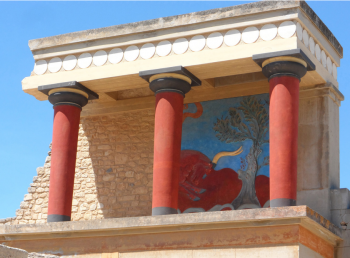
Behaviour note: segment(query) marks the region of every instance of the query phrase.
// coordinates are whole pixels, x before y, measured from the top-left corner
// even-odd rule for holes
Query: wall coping
[[[296,1],[262,1],[222,8],[220,8],[174,16],[164,17],[143,21],[112,26],[75,32],[31,40],[29,40],[29,47],[32,52],[37,50],[59,46],[96,40],[104,38],[110,38],[124,35],[147,32],[157,30],[176,27],[196,24],[223,19],[279,10],[285,9],[300,8],[312,22],[322,33],[341,57],[343,57],[343,48],[333,34],[305,1],[294,0]]]

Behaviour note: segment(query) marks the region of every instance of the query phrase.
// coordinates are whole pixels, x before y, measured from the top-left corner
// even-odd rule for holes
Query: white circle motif
[[[327,69],[330,74],[332,74],[333,67],[332,66],[333,64],[331,59],[329,58],[331,57],[327,57]]]
[[[310,51],[314,56],[315,52],[315,43],[313,38],[311,37],[310,36],[309,43],[309,49]]]
[[[72,70],[76,67],[77,63],[77,59],[75,55],[69,55],[65,57],[63,61],[63,66],[64,70],[68,71]]]
[[[222,45],[223,41],[223,35],[219,32],[213,32],[215,33],[211,33],[207,38],[207,46],[211,49],[216,49],[220,47]]]
[[[302,41],[303,37],[303,29],[300,23],[298,21],[297,23],[296,29],[297,31],[297,35],[298,39]]]
[[[57,57],[52,58],[49,62],[48,66],[48,70],[53,73],[54,73],[58,72],[61,68],[62,66],[62,62],[61,58]]]
[[[139,52],[140,52],[138,47],[134,45],[127,47],[124,54],[125,60],[130,62],[136,60],[138,58],[139,54]]]
[[[291,37],[295,34],[296,30],[296,26],[294,22],[290,21],[286,21],[282,23],[281,23],[278,28],[278,33],[282,38],[286,39]]]
[[[46,61],[44,60],[40,60],[35,63],[34,70],[35,74],[40,75],[44,74],[47,70],[47,68],[48,66]]]
[[[200,51],[205,47],[206,41],[205,37],[202,35],[197,35],[193,37],[192,37],[190,41],[189,46],[192,51],[196,52]]]
[[[186,52],[188,50],[189,44],[188,40],[185,38],[179,38],[178,40],[177,38],[173,44],[173,50],[175,54],[182,54]]]
[[[248,44],[256,42],[259,37],[259,31],[256,27],[252,26],[245,29],[244,30],[242,33],[242,40],[246,43]]]
[[[321,58],[322,64],[326,69],[327,65],[327,57],[323,49],[321,52]]]
[[[81,68],[86,68],[90,66],[92,62],[92,55],[89,53],[85,53],[81,54],[78,58],[78,66]]]
[[[167,40],[163,40],[165,41],[162,41],[157,44],[156,51],[157,55],[162,57],[166,56],[170,54],[172,47],[172,43]]]
[[[113,49],[109,52],[108,59],[110,63],[115,64],[120,63],[123,58],[123,54],[124,56],[123,50],[120,48],[115,48]]]
[[[317,60],[321,62],[321,50],[318,44],[316,44],[315,49],[315,55],[317,59]]]
[[[277,35],[278,30],[276,26],[277,25],[271,24],[265,24],[260,30],[260,37],[265,41],[270,41],[274,39]]]
[[[107,55],[106,51],[102,50],[98,51],[93,55],[93,62],[96,66],[100,66],[104,65],[107,61],[108,56]]]
[[[332,69],[332,73],[334,78],[337,79],[337,68],[335,64],[333,63]]]
[[[238,44],[240,42],[241,38],[241,34],[239,30],[234,29],[227,32],[226,33],[224,37],[224,41],[227,46],[234,46]]]
[[[140,56],[144,59],[149,59],[153,57],[155,53],[155,49],[156,49],[154,44],[150,43],[147,43],[143,45],[140,50]]]
[[[309,41],[309,36],[306,30],[303,30],[303,41],[306,47],[308,47]]]

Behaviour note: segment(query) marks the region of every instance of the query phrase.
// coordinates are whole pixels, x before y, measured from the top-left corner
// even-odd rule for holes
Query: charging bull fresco
[[[179,213],[230,210],[252,208],[269,207],[269,119],[268,114],[269,98],[268,94],[217,100],[184,105],[182,144],[179,185]]]

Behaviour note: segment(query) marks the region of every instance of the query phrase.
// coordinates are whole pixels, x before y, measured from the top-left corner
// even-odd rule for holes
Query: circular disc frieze
[[[245,29],[244,30],[242,33],[242,40],[246,43],[248,44],[256,42],[259,37],[259,31],[256,27],[252,26],[254,27],[249,27]]]
[[[206,42],[205,37],[202,35],[197,35],[193,37],[192,37],[189,44],[190,49],[195,52],[201,51],[205,46]]]
[[[322,64],[326,69],[327,65],[327,57],[323,49],[321,52],[321,58]]]
[[[309,49],[310,51],[314,56],[315,52],[315,43],[313,38],[311,37],[310,36],[309,43]]]
[[[330,58],[331,57],[327,57],[327,69],[330,74],[332,74],[333,67],[332,66],[333,64]]]
[[[92,62],[92,55],[89,53],[85,53],[81,54],[78,58],[78,66],[81,68],[86,68],[90,66]]]
[[[60,70],[62,66],[62,62],[61,58],[57,57],[50,59],[48,66],[48,70],[52,73],[55,73],[59,71]]]
[[[298,39],[302,41],[303,39],[303,29],[300,23],[298,22],[296,27],[297,33],[297,35]]]
[[[40,75],[44,74],[47,70],[48,65],[46,61],[44,60],[40,60],[35,63],[34,70],[35,74]]]
[[[100,66],[104,65],[107,61],[108,56],[107,55],[106,51],[102,50],[98,51],[93,55],[93,61],[94,65],[99,66]]]
[[[316,44],[315,49],[315,55],[317,59],[317,60],[321,62],[321,50],[318,44]]]
[[[306,30],[303,30],[303,41],[306,47],[308,47],[309,41],[309,36]]]
[[[294,22],[290,21],[286,21],[282,23],[281,23],[278,28],[278,33],[282,38],[286,39],[291,37],[295,34],[296,30],[296,26]]]
[[[110,63],[115,64],[120,63],[123,58],[124,54],[122,49],[120,48],[115,48],[113,49],[109,52],[108,59]]]
[[[219,32],[214,32],[209,35],[207,39],[207,46],[211,49],[216,49],[220,47],[222,45],[223,41],[223,35]]]
[[[160,42],[159,42],[156,48],[156,51],[157,55],[163,57],[169,55],[171,51],[172,47],[171,42],[167,40],[165,40]]]
[[[145,59],[149,59],[153,57],[155,53],[155,49],[156,49],[154,44],[150,43],[147,43],[143,45],[140,50],[140,54],[141,58]]]
[[[265,41],[270,41],[274,39],[277,35],[278,30],[276,26],[273,24],[267,24],[263,26],[260,31],[260,37]]]
[[[224,41],[227,46],[234,46],[238,44],[240,42],[241,38],[241,32],[238,30],[234,29],[227,32],[226,33],[224,37]]]
[[[173,44],[173,50],[175,54],[182,54],[186,52],[188,50],[189,44],[188,40],[185,38],[179,38],[178,40],[177,38]]]
[[[77,63],[77,59],[75,55],[69,55],[65,57],[63,61],[63,66],[64,70],[68,71],[72,70],[76,67]]]
[[[139,55],[139,51],[140,52],[138,47],[134,45],[133,45],[131,46],[130,46],[126,49],[124,54],[125,60],[130,61],[128,62],[133,61],[137,59]]]

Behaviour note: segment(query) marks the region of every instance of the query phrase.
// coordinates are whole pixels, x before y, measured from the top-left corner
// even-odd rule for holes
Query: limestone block
[[[328,189],[325,189],[321,190],[310,190],[298,191],[297,194],[297,205],[306,205],[324,217],[329,220],[331,219],[331,205],[330,190]]]
[[[29,204],[28,203],[23,201],[22,203],[21,201],[20,207],[21,209],[25,209],[29,207]]]
[[[33,199],[33,198],[32,194],[26,194],[24,197],[24,201],[28,201]]]
[[[331,192],[331,209],[350,209],[350,192],[348,189],[344,188],[342,189],[332,189]]]

